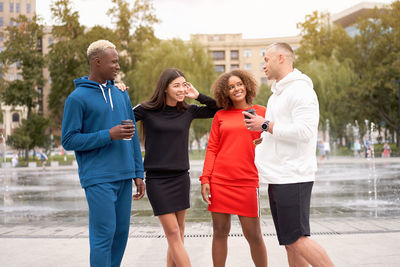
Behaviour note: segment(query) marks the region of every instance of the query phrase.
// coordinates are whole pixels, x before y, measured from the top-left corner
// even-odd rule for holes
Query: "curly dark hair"
[[[214,97],[217,102],[218,106],[219,106],[226,110],[232,108],[233,104],[229,96],[229,92],[228,83],[229,77],[236,76],[241,79],[246,89],[246,103],[251,105],[257,93],[257,83],[255,79],[251,73],[247,71],[239,69],[236,69],[228,73],[225,73],[219,76],[212,86],[212,90],[214,94]]]

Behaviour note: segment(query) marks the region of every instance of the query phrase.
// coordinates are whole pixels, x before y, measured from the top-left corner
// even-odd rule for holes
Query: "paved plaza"
[[[339,216],[312,216],[311,223],[312,238],[325,248],[336,266],[343,267],[371,266],[394,267],[400,266],[400,216],[387,214],[381,216],[376,216]],[[89,266],[89,260],[88,227],[84,224],[80,225],[61,222],[59,224],[34,222],[33,224],[9,223],[0,224],[0,267],[6,267]],[[166,258],[167,241],[160,226],[158,226],[155,219],[148,225],[142,222],[138,223],[138,218],[133,216],[128,243],[122,264],[122,266],[149,267],[165,266]],[[203,267],[212,266],[211,254],[212,226],[210,221],[195,222],[188,220],[186,230],[185,244],[194,267]],[[232,223],[231,235],[229,239],[229,246],[227,267],[253,266],[248,245],[242,234],[239,222],[236,218]],[[267,215],[262,215],[262,230],[268,253],[269,266],[280,267],[288,266],[284,248],[278,245],[271,217]],[[367,160],[363,159],[341,158],[330,159],[329,164],[355,163]],[[201,170],[202,161],[191,161],[191,168]],[[391,158],[384,161],[393,164],[400,164],[400,158]],[[51,167],[46,171],[65,169],[77,167]],[[11,169],[3,169],[4,173],[15,171]],[[397,198],[397,204],[400,196],[396,190]],[[321,166],[329,162],[320,162]],[[377,163],[384,160],[376,159]]]

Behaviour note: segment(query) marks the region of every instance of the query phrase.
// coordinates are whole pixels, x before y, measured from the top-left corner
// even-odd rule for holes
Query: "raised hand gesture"
[[[187,82],[185,84],[186,88],[185,89],[185,97],[191,98],[193,99],[197,99],[199,95],[199,92],[195,89],[191,83]]]

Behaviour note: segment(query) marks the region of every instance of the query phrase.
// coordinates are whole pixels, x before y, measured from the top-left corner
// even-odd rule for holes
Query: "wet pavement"
[[[342,163],[331,160],[320,164],[313,190],[311,205],[311,215],[312,219],[325,218],[375,218],[400,216],[400,161],[382,162],[361,161]],[[84,193],[80,186],[76,168],[49,168],[44,171],[40,168],[30,169],[18,168],[20,169],[4,169],[0,174],[0,225],[58,225],[79,226],[88,225],[88,211]],[[191,197],[192,207],[187,213],[187,222],[210,222],[210,216],[200,195],[200,185],[198,178],[201,172],[202,161],[192,161],[191,179],[192,185]],[[132,215],[132,223],[141,226],[159,222],[153,218],[151,207],[146,196],[141,200],[133,202]],[[266,186],[261,184],[261,208],[263,217],[270,217]]]
[[[316,181],[314,185],[311,206],[311,222],[312,238],[325,247],[337,266],[399,266],[400,256],[400,159],[379,159],[373,160],[346,158],[335,158],[320,163]],[[88,246],[88,212],[84,193],[80,186],[76,167],[52,167],[45,170],[37,168],[0,169],[0,266],[87,266]],[[126,255],[122,266],[151,266],[164,265],[166,242],[157,218],[153,216],[147,197],[141,200],[133,202],[130,237]],[[191,161],[192,193],[191,191],[192,207],[188,212],[185,243],[194,266],[211,266],[211,244],[212,230],[210,214],[200,196],[200,184],[198,180],[202,166],[202,161]],[[265,185],[261,185],[262,230],[269,254],[270,266],[287,266],[284,250],[277,243],[272,220],[269,210]],[[252,266],[247,244],[242,236],[240,225],[236,217],[232,217],[232,226],[230,242],[230,249],[227,266]],[[45,252],[47,248],[58,249],[49,254]],[[69,255],[69,259],[65,261],[63,257]]]

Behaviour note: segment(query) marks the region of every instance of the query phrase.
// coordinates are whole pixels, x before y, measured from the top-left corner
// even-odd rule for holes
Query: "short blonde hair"
[[[289,44],[282,42],[280,43],[274,43],[268,46],[266,50],[272,49],[276,51],[280,51],[293,65],[293,63],[295,59],[294,51],[293,50]]]
[[[91,43],[88,48],[87,50],[87,54],[89,61],[95,56],[103,52],[107,49],[109,48],[116,49],[116,47],[114,44],[107,40],[98,40],[96,41]]]

